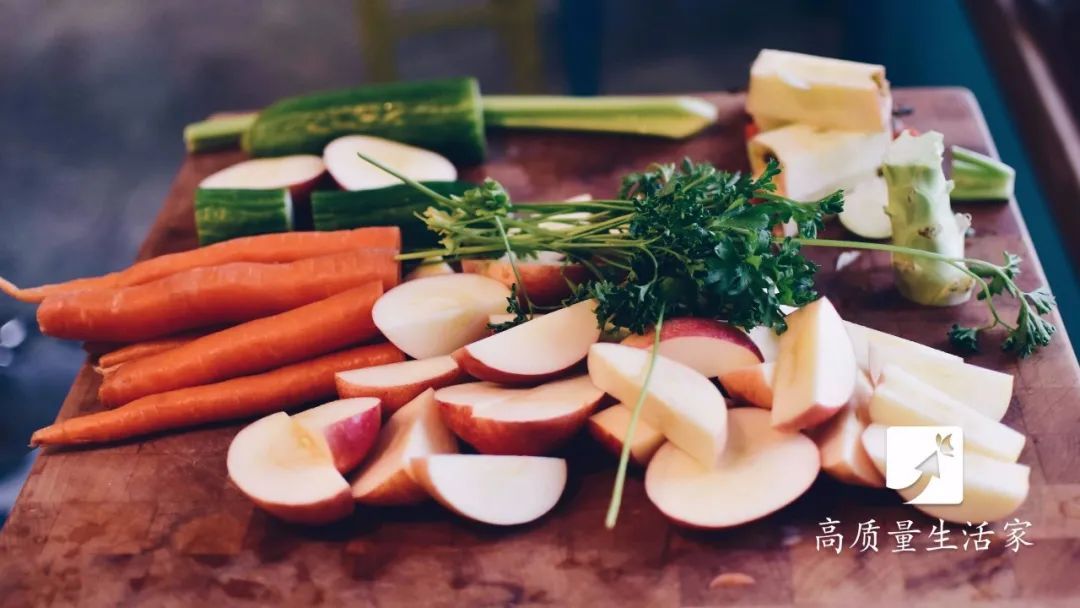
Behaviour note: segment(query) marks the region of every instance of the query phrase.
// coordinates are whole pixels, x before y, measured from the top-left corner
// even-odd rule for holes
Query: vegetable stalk
[[[958,146],[952,146],[952,178],[954,186],[950,196],[954,200],[1007,200],[1013,196],[1015,176],[1013,168],[998,160]]]
[[[883,163],[883,171],[888,187],[888,205],[886,209],[892,225],[892,243],[899,246],[941,254],[952,260],[964,258],[964,236],[951,209],[949,195],[951,184],[945,177],[941,165],[944,147],[942,134],[931,131],[916,137],[905,131],[890,145]],[[920,304],[936,306],[953,306],[969,300],[974,282],[965,269],[929,256],[915,256],[905,253],[894,252],[892,261],[897,287],[903,296]]]
[[[534,96],[483,96],[484,122],[488,127],[531,129],[550,129],[638,134],[678,139],[688,137],[700,131],[716,121],[717,111],[715,106],[700,98],[684,96],[618,96],[596,97]]]

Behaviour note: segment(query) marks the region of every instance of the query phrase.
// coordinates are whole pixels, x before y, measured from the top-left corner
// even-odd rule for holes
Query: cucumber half
[[[289,190],[285,188],[267,190],[199,188],[195,197],[195,222],[200,246],[243,236],[290,231],[293,227],[293,202]]]

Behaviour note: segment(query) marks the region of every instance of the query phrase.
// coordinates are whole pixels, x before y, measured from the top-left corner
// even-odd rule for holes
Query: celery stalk
[[[713,124],[717,117],[717,108],[704,99],[686,96],[612,96],[590,97],[540,96],[483,96],[484,122],[490,127],[608,132],[656,136],[676,139],[688,137]]]
[[[954,200],[995,200],[1008,199],[1013,196],[1015,175],[1013,168],[998,160],[958,146],[952,146],[952,179],[955,186],[950,196]]]

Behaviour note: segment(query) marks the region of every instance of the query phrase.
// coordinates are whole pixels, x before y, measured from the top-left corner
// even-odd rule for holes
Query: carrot
[[[0,291],[16,299],[27,302],[41,302],[47,295],[90,289],[116,288],[142,284],[189,269],[238,262],[282,263],[360,248],[378,248],[401,249],[400,228],[389,226],[325,232],[292,232],[243,237],[188,251],[170,254],[138,262],[124,270],[97,277],[84,278],[31,288],[20,288],[0,277]]]
[[[240,262],[191,269],[143,284],[120,288],[85,290],[46,297],[36,312],[42,333],[59,338],[96,341],[135,342],[166,336],[190,329],[232,324],[283,312],[376,280],[387,289],[399,283],[400,265],[395,258],[398,250],[381,248],[355,250],[279,264]]]
[[[97,362],[98,366],[104,368],[115,367],[121,364],[170,350],[204,336],[212,332],[187,332],[151,340],[128,344],[100,355]]]
[[[350,349],[272,370],[261,374],[237,378],[213,384],[186,388],[143,397],[122,407],[62,421],[34,432],[31,439],[31,445],[60,445],[116,441],[150,433],[187,427],[214,422],[251,418],[317,401],[336,397],[334,373],[355,368],[404,361],[404,355],[392,345],[384,343]]]
[[[99,398],[107,406],[116,406],[147,395],[204,384],[264,371],[307,359],[370,340],[378,333],[372,318],[372,307],[383,291],[380,282],[374,281],[360,287],[345,291],[320,301],[273,316],[261,318],[213,333],[176,348],[122,365],[101,383]]]

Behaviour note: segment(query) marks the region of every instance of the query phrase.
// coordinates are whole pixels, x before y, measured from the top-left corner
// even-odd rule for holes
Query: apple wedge
[[[435,454],[457,453],[457,441],[441,420],[434,397],[434,390],[428,389],[393,414],[387,422],[366,462],[351,478],[351,499],[363,504],[389,506],[419,503],[427,499],[427,492],[412,479],[409,469],[411,459]]]
[[[243,189],[272,190],[287,188],[294,199],[302,198],[314,188],[326,171],[326,167],[320,157],[312,155],[292,155],[280,157],[251,159],[227,167],[207,177],[200,182],[199,187],[207,189]]]
[[[879,488],[884,487],[884,479],[866,453],[862,443],[862,436],[867,424],[866,411],[873,394],[874,389],[865,373],[861,372],[857,375],[855,390],[847,405],[836,415],[811,433],[811,437],[817,445],[820,451],[822,471],[843,483]]]
[[[713,466],[706,466],[670,442],[663,445],[649,463],[645,478],[645,489],[650,500],[663,514],[677,524],[700,529],[715,529],[735,526],[767,516],[797,499],[812,485],[819,471],[818,449],[810,439],[800,433],[781,432],[771,427],[769,412],[755,408],[734,408],[729,413],[729,437],[727,449],[721,461]]]
[[[855,355],[843,322],[828,298],[821,298],[787,315],[788,330],[780,336],[779,351],[774,374],[772,416],[773,426],[779,429],[793,431],[813,427],[827,420],[848,402],[854,390],[857,370]]]
[[[727,435],[727,409],[725,400],[717,388],[704,376],[687,366],[659,355],[643,402],[640,418],[665,436],[669,441],[706,466],[711,466],[718,462],[723,451]],[[592,346],[588,356],[588,368],[593,384],[618,400],[631,406],[636,403],[642,391],[651,355],[649,351],[617,344],[600,343]]]
[[[289,522],[307,524],[324,524],[347,517],[353,512],[353,506],[348,484],[337,469],[325,443],[282,411],[255,421],[240,431],[230,444],[226,460],[228,475],[237,488],[258,506],[276,517]]]
[[[566,461],[562,459],[530,456],[458,455],[435,455],[413,459],[411,467],[412,476],[436,501],[461,516],[484,523],[504,526],[524,524],[539,518],[552,509],[558,501],[566,484],[567,474]]]
[[[588,420],[587,427],[591,435],[604,447],[615,455],[620,457],[631,420],[632,412],[626,404],[618,404],[592,415]],[[651,458],[665,441],[663,435],[647,423],[639,418],[630,442],[630,455],[631,461],[641,466],[646,466]]]
[[[536,305],[547,306],[557,305],[571,294],[571,284],[579,284],[589,279],[592,274],[581,264],[565,263],[563,255],[555,252],[538,252],[536,259],[517,260],[516,264],[518,273],[521,277],[522,287],[517,291],[526,293],[531,301]],[[509,258],[505,257],[494,260],[462,260],[462,271],[466,273],[476,273],[499,281],[508,287],[518,282]]]
[[[497,281],[477,275],[467,274],[453,274],[419,279],[403,283],[387,291],[374,305],[372,314],[375,325],[389,341],[414,359],[423,359],[450,354],[457,349],[486,335],[488,316],[505,311],[510,290]]]
[[[709,378],[716,377],[730,370],[762,362],[763,356],[759,349],[745,332],[724,322],[704,318],[682,317],[665,321],[661,331],[659,349],[660,354],[690,367]],[[651,330],[643,334],[632,334],[623,340],[621,344],[650,350],[655,340],[655,331]]]
[[[888,365],[896,365],[928,384],[995,421],[1000,421],[1007,411],[1011,401],[1014,380],[1012,375],[958,361],[938,360],[914,355],[912,351],[891,348],[871,341],[868,352],[871,378],[876,382],[880,381],[882,370]]]
[[[582,427],[604,396],[604,392],[593,386],[588,375],[554,381],[528,390],[499,387],[493,391],[489,383],[478,383],[447,388],[450,396],[435,394],[444,422],[457,436],[483,454],[506,455],[545,455],[560,447]],[[496,391],[502,391],[503,398],[496,396]],[[477,389],[470,395],[470,388]]]
[[[440,388],[459,382],[466,376],[451,356],[444,356],[400,362],[341,372],[334,375],[339,396],[343,398],[356,397],[374,397],[381,400],[384,415],[389,415],[429,388]]]
[[[779,350],[779,335],[772,328],[763,326],[757,326],[747,332],[748,336],[757,347],[762,356],[762,360],[767,363],[775,361]]]
[[[771,409],[773,398],[773,384],[775,372],[775,363],[760,363],[727,371],[719,376],[718,380],[726,392],[733,400],[766,409]]]
[[[535,384],[563,375],[585,358],[591,345],[598,341],[600,333],[594,312],[596,302],[587,300],[536,318],[507,330],[464,346],[453,353],[454,358],[465,372],[477,379],[508,384]]]
[[[1030,487],[1030,468],[1025,465],[993,459],[978,453],[969,452],[964,455],[963,479],[964,497],[960,504],[948,505],[935,505],[917,504],[912,506],[929,515],[956,523],[999,521],[1014,513],[1027,498]],[[864,449],[881,475],[885,473],[885,455],[886,429],[884,425],[872,424],[864,431],[862,439]],[[914,499],[923,489],[919,482],[897,492],[906,502]]]
[[[379,137],[364,135],[348,135],[332,140],[323,150],[323,160],[330,174],[342,189],[351,191],[375,189],[401,184],[397,178],[377,167],[360,159],[357,154],[361,153],[418,182],[433,181],[452,181],[457,179],[457,172],[453,164],[446,158],[432,151]]]
[[[962,363],[961,357],[909,340],[884,332],[845,320],[844,324],[854,351],[857,363],[860,369],[870,373],[869,352],[872,343],[881,348],[887,348],[890,353],[905,353],[905,360],[915,359],[924,360],[933,364],[951,362]],[[875,377],[871,376],[872,382]]]
[[[1024,435],[962,403],[917,378],[898,366],[886,365],[882,371],[869,406],[869,417],[871,422],[890,426],[958,426],[964,429],[966,449],[1008,462],[1016,462],[1025,444]]]
[[[381,415],[380,400],[376,398],[346,398],[321,405],[293,415],[293,420],[306,429],[331,457],[336,468],[341,473],[346,473],[357,467],[374,445],[381,425]]]

